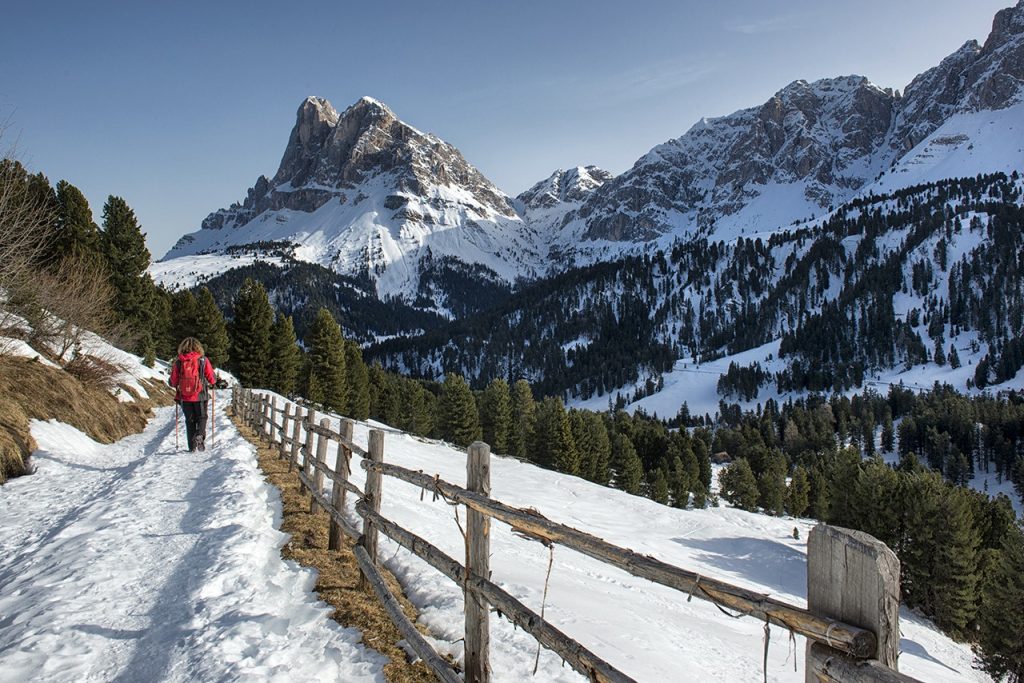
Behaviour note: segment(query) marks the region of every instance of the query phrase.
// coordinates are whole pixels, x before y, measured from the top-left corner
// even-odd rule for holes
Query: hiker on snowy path
[[[215,375],[213,366],[205,356],[203,347],[197,339],[188,336],[179,345],[177,358],[172,364],[169,385],[176,388],[175,401],[180,405],[185,419],[188,452],[205,451],[205,435],[208,415],[209,387],[221,384]]]

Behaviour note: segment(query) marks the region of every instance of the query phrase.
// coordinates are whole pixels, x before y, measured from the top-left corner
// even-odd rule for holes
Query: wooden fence
[[[468,448],[466,487],[461,487],[429,475],[384,462],[384,431],[371,428],[365,449],[353,441],[353,421],[342,417],[338,431],[313,409],[262,394],[236,388],[232,398],[233,413],[254,428],[262,440],[275,445],[310,495],[310,512],[323,508],[330,517],[329,548],[338,549],[342,533],[356,540],[355,551],[364,586],[373,589],[407,642],[441,681],[453,683],[464,679],[430,646],[404,614],[378,571],[377,542],[380,533],[412,552],[462,587],[465,601],[465,638],[464,681],[482,683],[490,680],[488,612],[492,608],[529,633],[590,681],[624,683],[634,680],[562,632],[489,579],[489,526],[491,518],[510,525],[514,531],[548,545],[558,543],[632,574],[680,591],[688,601],[695,596],[724,608],[807,637],[806,681],[915,681],[895,671],[899,640],[899,563],[892,551],[879,541],[860,532],[821,525],[813,528],[808,539],[808,608],[802,608],[618,547],[590,534],[550,520],[535,511],[515,508],[490,498],[490,453],[488,445],[478,441]],[[380,514],[383,474],[403,480],[467,509],[465,559],[461,562]],[[354,508],[362,520],[361,530],[351,525],[344,514],[348,492],[358,497]],[[366,473],[364,492],[349,481],[353,453]],[[335,467],[330,469],[325,459],[331,443],[336,447]],[[332,481],[330,495],[325,495],[325,479]]]

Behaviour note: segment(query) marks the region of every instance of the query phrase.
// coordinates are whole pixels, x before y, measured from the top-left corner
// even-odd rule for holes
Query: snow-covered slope
[[[800,604],[806,601],[806,540],[812,521],[752,514],[727,507],[682,511],[512,459],[494,456],[491,467],[492,497],[517,507],[534,507],[546,516],[661,560]],[[545,610],[546,619],[639,681],[761,681],[765,624],[749,618],[731,619],[710,604],[637,578],[562,547],[555,547]],[[382,537],[380,552],[420,610],[420,618],[442,651],[462,657],[462,590],[414,556]],[[968,646],[950,641],[925,620],[903,609],[900,670],[926,681],[983,681],[989,679],[972,668],[974,658]],[[491,579],[538,612],[543,600],[549,556],[547,548],[513,534],[505,525],[495,522],[491,528]],[[452,507],[401,481],[385,477],[381,513],[432,542],[453,557],[462,557],[464,546]],[[385,428],[385,460],[457,483],[465,480],[466,454],[441,443],[430,442]],[[493,611],[491,615],[492,667],[495,681],[532,681],[536,642]],[[790,645],[787,634],[773,628],[766,675],[770,681],[803,681],[804,639]],[[541,650],[537,681],[583,681],[554,655]],[[356,424],[355,442],[366,443],[368,429],[379,424]],[[353,466],[353,483],[363,486],[363,469]],[[793,539],[793,527],[799,528],[801,540]],[[348,513],[353,522],[358,518],[350,507]]]

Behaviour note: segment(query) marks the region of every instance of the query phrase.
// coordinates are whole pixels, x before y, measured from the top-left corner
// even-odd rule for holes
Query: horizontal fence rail
[[[478,495],[459,487],[422,473],[391,464],[362,462],[364,469],[372,469],[438,493],[451,501],[460,503],[509,524],[515,530],[562,545],[617,567],[631,574],[713,602],[736,611],[777,625],[818,641],[830,643],[833,648],[858,657],[869,657],[876,648],[875,635],[870,631],[811,614],[808,610],[783,603],[768,596],[712,579],[611,544],[599,538],[573,528],[550,521],[535,511],[518,509]]]
[[[813,529],[808,541],[808,609],[791,605],[766,595],[674,566],[549,519],[532,509],[515,508],[490,497],[490,448],[479,442],[470,446],[467,458],[467,484],[464,488],[425,473],[384,462],[384,431],[371,428],[366,448],[353,442],[353,421],[344,418],[336,431],[325,417],[318,421],[316,407],[284,401],[279,409],[276,398],[246,390],[235,390],[232,399],[234,414],[252,426],[263,441],[277,446],[279,457],[287,460],[310,495],[310,513],[322,508],[330,518],[329,549],[340,549],[342,534],[357,541],[354,551],[361,570],[362,585],[376,594],[405,639],[440,681],[478,683],[490,679],[488,611],[493,608],[590,680],[605,683],[634,683],[633,679],[561,631],[490,580],[489,519],[509,524],[514,533],[549,545],[557,543],[636,576],[710,602],[731,616],[748,615],[807,637],[807,681],[915,681],[895,671],[895,655],[898,644],[898,562],[887,547],[867,535],[822,525]],[[378,570],[377,541],[378,532],[419,557],[460,586],[465,593],[466,619],[464,669],[462,677],[430,646],[404,614]],[[401,480],[444,498],[447,503],[467,507],[465,565],[380,513],[384,476]],[[352,454],[356,454],[366,475],[364,491],[349,481]],[[346,495],[357,496],[354,509],[364,524],[361,532],[345,517]],[[335,467],[327,466],[326,457],[331,441],[335,444]],[[842,599],[846,591],[857,593],[852,600]],[[332,483],[325,495],[325,479]]]

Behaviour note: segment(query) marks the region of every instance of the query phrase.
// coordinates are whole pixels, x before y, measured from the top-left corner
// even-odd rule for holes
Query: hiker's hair
[[[204,349],[201,343],[195,337],[187,337],[178,345],[178,354],[181,355],[194,352],[204,355]]]

